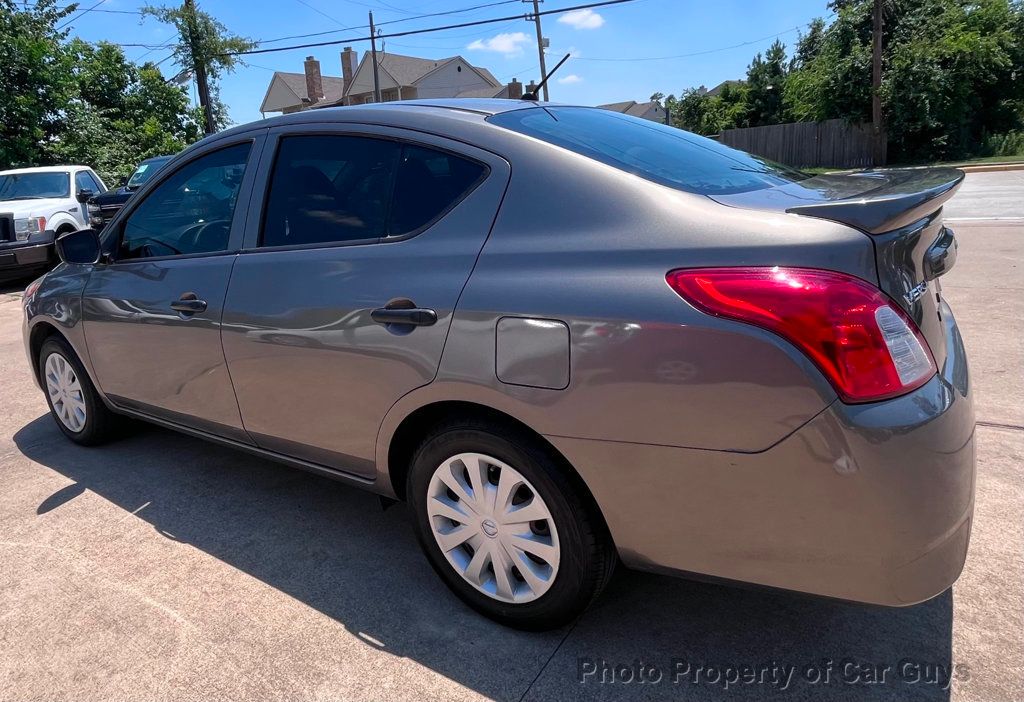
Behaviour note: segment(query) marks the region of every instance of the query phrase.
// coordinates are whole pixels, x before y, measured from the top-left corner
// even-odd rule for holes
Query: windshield
[[[540,139],[658,183],[689,192],[708,195],[737,193],[778,186],[808,178],[806,174],[741,151],[724,146],[713,140],[658,123],[598,108],[572,107],[545,107],[540,109],[523,109],[497,114],[487,118],[492,123]]]
[[[139,187],[150,179],[154,173],[160,169],[168,159],[152,161],[140,164],[128,180],[125,186],[130,189],[135,189]]]
[[[40,173],[23,173],[0,175],[0,201],[51,198],[64,198],[69,196],[70,190],[70,179],[68,173],[60,172],[42,172]]]

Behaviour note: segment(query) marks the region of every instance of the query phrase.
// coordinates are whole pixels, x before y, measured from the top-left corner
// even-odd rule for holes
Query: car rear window
[[[689,192],[708,195],[738,193],[777,186],[808,178],[807,174],[723,145],[713,140],[658,123],[598,108],[576,107],[545,107],[536,109],[515,110],[488,117],[490,123],[542,140],[660,184]]]

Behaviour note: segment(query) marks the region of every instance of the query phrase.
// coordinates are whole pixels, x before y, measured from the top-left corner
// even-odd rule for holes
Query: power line
[[[78,14],[77,17],[70,18],[67,22],[60,25],[55,28],[55,31],[58,31],[66,27],[98,7],[107,0],[99,0],[99,2]]]
[[[744,47],[769,39],[776,38],[797,31],[810,24],[793,27],[778,33],[728,46],[688,53],[667,56],[647,57],[577,57],[577,60],[584,61],[619,62],[637,62],[667,60],[692,57]]]
[[[344,26],[342,22],[322,11],[304,0],[295,0],[299,3],[336,23],[343,26],[343,29],[337,31],[346,31],[353,28]]]
[[[141,15],[145,13],[137,10],[126,10],[104,9],[96,9],[95,7],[90,10],[98,13],[117,14]],[[78,6],[77,4],[75,5],[67,5],[54,7],[58,10],[73,9],[77,10]],[[28,6],[27,1],[24,5]]]
[[[376,38],[382,39],[430,33],[441,31],[510,21],[520,19],[525,19],[526,14],[472,21],[436,27],[404,31],[378,35]],[[256,49],[238,52],[230,52],[224,55],[233,56],[259,54],[336,45],[370,40],[374,37],[366,36],[364,37],[354,37],[336,40],[272,48]],[[638,0],[605,0],[601,1],[544,11],[535,14],[542,16],[550,15],[585,9],[635,2]]]
[[[482,4],[469,7],[432,13],[428,13],[375,23],[377,27],[396,23],[405,22],[434,17],[463,13],[496,6],[517,3],[521,0],[498,0],[500,1]],[[370,25],[358,25],[341,29],[293,35],[257,41],[257,45],[261,45],[292,39],[308,38],[328,35],[350,30],[365,29]],[[318,12],[321,12],[304,2],[297,0]]]

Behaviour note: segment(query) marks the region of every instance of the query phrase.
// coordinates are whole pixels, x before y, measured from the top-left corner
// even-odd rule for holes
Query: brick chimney
[[[343,94],[347,92],[352,83],[353,79],[358,63],[358,52],[353,51],[351,47],[344,47],[341,56],[341,62],[343,85]]]
[[[538,90],[538,86],[534,80],[531,80],[529,84],[526,87],[526,92],[533,93],[536,97]]]
[[[304,70],[306,87],[308,99],[311,104],[315,103],[324,97],[320,67],[320,63],[312,56],[308,56],[304,62]]]
[[[511,82],[507,84],[508,99],[521,99],[523,94],[523,85],[517,79],[513,78]]]

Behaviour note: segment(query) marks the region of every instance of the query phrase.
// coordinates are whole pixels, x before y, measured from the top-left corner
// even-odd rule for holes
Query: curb
[[[952,166],[966,172],[990,172],[1013,171],[1024,170],[1024,162],[1016,163],[1004,163],[982,164],[972,165]]]

